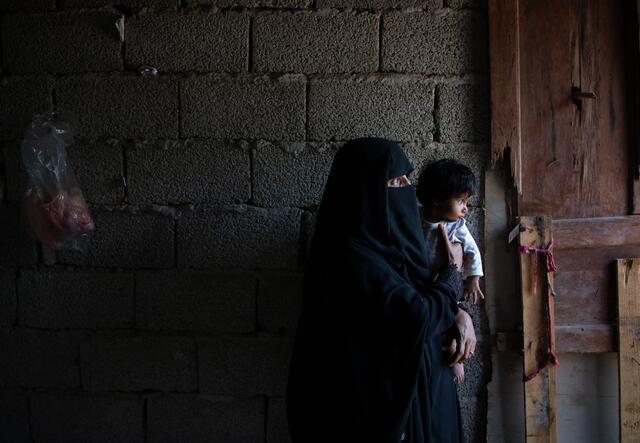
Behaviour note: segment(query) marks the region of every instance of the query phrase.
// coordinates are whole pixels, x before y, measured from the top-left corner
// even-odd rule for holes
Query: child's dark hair
[[[417,189],[417,195],[418,199],[422,205],[426,206],[441,202],[459,195],[466,193],[470,196],[474,194],[476,186],[476,180],[474,175],[470,168],[456,160],[450,159],[442,159],[427,164],[421,171],[419,175]]]

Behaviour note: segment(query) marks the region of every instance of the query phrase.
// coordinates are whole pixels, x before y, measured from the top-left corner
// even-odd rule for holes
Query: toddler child
[[[417,195],[421,208],[422,227],[427,245],[427,269],[433,273],[441,267],[439,252],[441,245],[437,244],[442,241],[438,229],[439,224],[443,224],[449,239],[452,243],[461,243],[463,250],[463,275],[465,279],[464,290],[461,299],[468,302],[478,303],[479,299],[485,299],[479,284],[479,279],[483,275],[481,258],[478,246],[469,231],[464,218],[468,210],[467,205],[476,188],[476,181],[473,172],[465,165],[455,160],[449,159],[442,159],[426,165],[422,170],[418,178]],[[453,368],[455,384],[464,380],[464,366],[459,362]]]

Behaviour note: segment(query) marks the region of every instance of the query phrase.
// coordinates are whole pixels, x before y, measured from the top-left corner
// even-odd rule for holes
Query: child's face
[[[467,207],[470,196],[467,192],[454,197],[437,204],[438,212],[440,217],[448,221],[454,221],[466,215],[468,211],[468,207]]]

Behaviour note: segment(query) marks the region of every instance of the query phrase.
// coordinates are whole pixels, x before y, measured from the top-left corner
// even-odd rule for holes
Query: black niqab
[[[397,144],[381,138],[360,138],[346,143],[336,154],[321,202],[305,275],[302,309],[292,355],[287,390],[287,407],[290,431],[294,443],[331,442],[399,442],[404,434],[404,442],[457,442],[460,434],[459,411],[452,378],[448,380],[440,349],[440,336],[453,322],[459,285],[452,284],[452,278],[439,278],[435,284],[427,281],[425,249],[414,188],[410,186],[398,188],[387,188],[387,180],[411,173],[412,165]]]
[[[414,186],[387,188],[387,180],[409,174],[414,168],[398,145],[385,139],[375,138],[360,138],[346,143],[337,153],[327,182],[318,216],[310,257],[312,261],[317,256],[324,256],[323,252],[330,248],[333,242],[348,237],[356,238],[397,266],[405,266],[417,282],[426,281],[427,274],[424,268],[424,239],[421,230]]]

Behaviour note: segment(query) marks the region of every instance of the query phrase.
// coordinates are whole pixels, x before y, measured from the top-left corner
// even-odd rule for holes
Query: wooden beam
[[[587,324],[583,325],[577,324],[575,325],[556,325],[555,329],[556,333],[556,349],[558,353],[579,353],[583,354],[590,353],[600,353],[613,352],[617,349],[615,329],[612,325],[600,324]]]
[[[617,259],[618,323],[619,358],[620,442],[625,443],[640,443],[640,258],[634,259]]]
[[[640,0],[638,0],[635,5],[629,1],[629,7],[627,30],[632,31],[627,33],[625,40],[628,45],[627,52],[631,55],[628,59],[628,82],[629,86],[628,97],[628,122],[638,121],[640,117],[640,87],[637,80],[640,76],[640,44]],[[631,125],[630,143],[631,147],[631,157],[630,168],[632,184],[631,209],[631,214],[640,214],[640,130],[637,125]]]
[[[586,218],[553,220],[553,229],[555,241],[555,249],[575,249],[598,248],[618,246],[640,245],[640,217],[634,216],[617,216],[613,217]],[[590,235],[585,235],[586,231]]]
[[[510,149],[511,170],[516,188],[521,191],[522,172],[521,167],[521,130],[520,85],[519,37],[519,12],[517,0],[488,0],[490,60],[491,139],[492,167],[502,158],[506,150]]]
[[[551,317],[551,325],[554,324],[553,302],[547,314],[547,282],[546,263],[541,255],[533,253],[526,254],[522,253],[520,257],[521,291],[523,311],[523,368],[524,374],[536,373],[540,361],[546,359],[550,344],[555,341],[555,331],[553,327],[548,331],[547,315]],[[549,364],[534,378],[524,383],[525,403],[525,427],[527,443],[556,443],[556,403],[555,368]],[[536,216],[521,216],[518,220],[522,228],[519,237],[520,246],[541,248],[546,247],[552,238],[550,217]]]
[[[559,354],[568,353],[588,354],[593,353],[602,353],[617,352],[618,348],[616,341],[617,339],[617,327],[612,325],[600,324],[590,324],[578,325],[555,325],[556,352]],[[522,335],[521,333],[511,331],[509,332],[498,332],[493,335],[492,340],[498,352],[523,352]]]
[[[617,339],[616,291],[615,286],[617,277],[616,260],[627,257],[640,257],[640,216],[619,216],[563,220],[553,220],[552,226],[556,264],[558,269],[555,275],[555,306],[556,324],[576,326],[589,325],[614,326],[612,338]],[[590,348],[597,348],[613,341],[600,335],[601,340],[591,343],[583,341]],[[576,340],[586,338],[585,334],[573,334],[568,341],[579,344]],[[557,337],[557,349],[564,348],[566,337]]]

